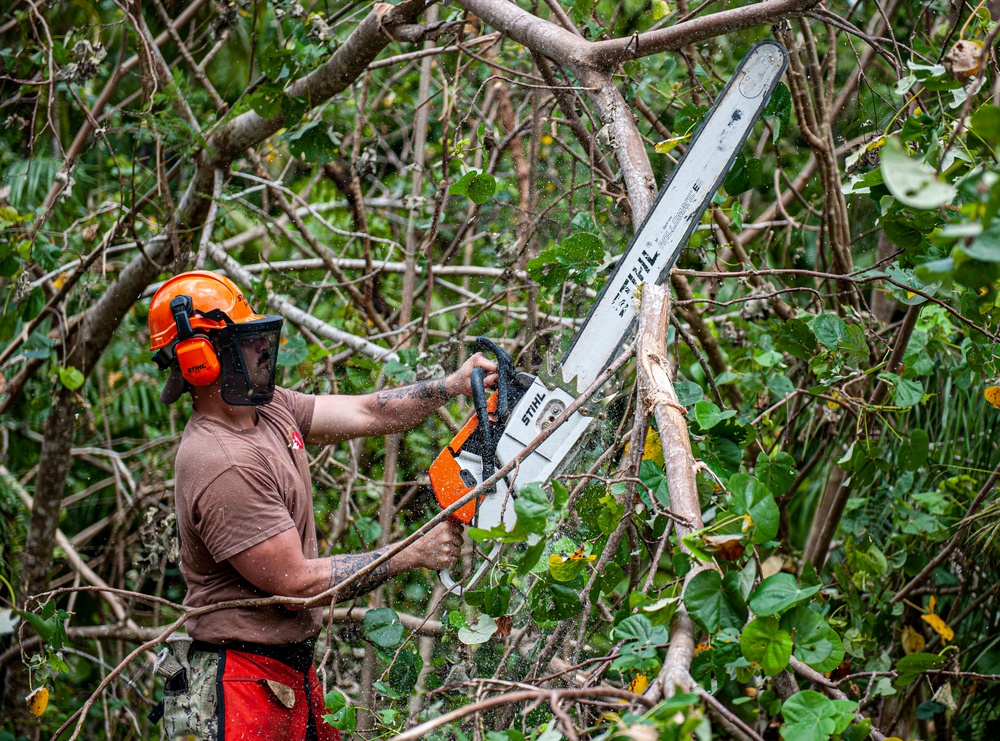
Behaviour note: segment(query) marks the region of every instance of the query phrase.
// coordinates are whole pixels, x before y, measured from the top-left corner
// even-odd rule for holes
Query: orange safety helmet
[[[160,398],[169,404],[183,392],[184,384],[173,376],[176,370],[187,384],[206,387],[222,376],[222,398],[231,405],[258,405],[268,403],[273,395],[277,356],[283,319],[279,316],[255,314],[239,287],[226,277],[209,271],[192,271],[174,276],[161,285],[151,300],[148,318],[154,360],[161,370],[171,369],[171,377]]]

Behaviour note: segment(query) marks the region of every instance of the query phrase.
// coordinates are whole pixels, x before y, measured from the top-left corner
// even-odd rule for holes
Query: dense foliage
[[[790,51],[790,69],[677,265],[668,349],[695,460],[698,512],[679,512],[671,501],[670,448],[648,421],[633,362],[604,391],[605,423],[562,477],[520,491],[514,532],[471,530],[470,568],[499,541],[506,545],[486,580],[460,598],[445,594],[432,573],[397,578],[352,612],[333,610],[318,653],[333,725],[386,738],[465,706],[470,712],[426,731],[428,738],[544,739],[751,738],[994,738],[1000,723],[1000,636],[996,420],[1000,406],[1000,91],[994,2],[765,2],[765,17],[740,22],[756,3],[697,6],[654,0],[518,3],[534,23],[506,23],[507,0],[458,0],[440,5],[311,2],[12,2],[0,27],[0,502],[0,671],[5,672],[1,739],[50,736],[82,710],[82,738],[159,738],[146,716],[163,689],[146,652],[93,694],[127,654],[183,614],[172,498],[173,457],[191,402],[162,406],[144,312],[159,280],[194,266],[224,269],[253,296],[253,304],[286,315],[279,382],[307,393],[358,393],[440,375],[461,363],[477,334],[495,338],[532,374],[557,361],[649,205],[651,180],[661,185],[748,47],[773,36]],[[456,400],[409,434],[310,450],[321,553],[355,552],[401,538],[439,512],[426,480],[429,465],[469,412]],[[571,45],[622,40],[611,63]],[[685,637],[697,644],[690,656],[673,653]],[[554,23],[576,34],[543,36]]]

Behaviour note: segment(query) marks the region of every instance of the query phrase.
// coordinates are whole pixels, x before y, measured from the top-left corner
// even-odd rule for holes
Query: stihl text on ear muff
[[[195,386],[206,386],[212,383],[219,377],[221,370],[220,360],[212,343],[206,335],[195,333],[190,324],[190,317],[194,312],[191,296],[179,295],[171,300],[170,306],[177,328],[178,336],[174,351],[181,374],[186,381]]]

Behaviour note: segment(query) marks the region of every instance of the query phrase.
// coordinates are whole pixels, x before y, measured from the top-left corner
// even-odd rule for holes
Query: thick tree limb
[[[674,530],[679,547],[683,550],[682,537],[703,527],[695,473],[695,462],[685,419],[686,411],[680,404],[672,385],[665,346],[669,316],[669,294],[665,288],[647,282],[642,288],[637,351],[640,392],[645,396],[657,423],[664,454],[664,467],[670,494],[669,508],[679,517],[674,522]],[[685,692],[696,686],[689,672],[694,653],[696,626],[681,601],[671,622],[670,643],[664,663],[657,680],[647,691],[646,696],[656,699],[673,695],[678,686]],[[695,559],[685,581],[685,588],[692,577],[709,566]],[[669,529],[662,537],[669,537]]]

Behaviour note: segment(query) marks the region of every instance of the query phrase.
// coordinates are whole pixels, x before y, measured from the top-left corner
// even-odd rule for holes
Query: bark
[[[679,518],[674,521],[674,531],[679,549],[688,550],[681,544],[684,536],[704,526],[697,491],[695,463],[685,418],[686,410],[680,405],[673,387],[666,348],[667,324],[669,320],[669,294],[664,287],[646,283],[642,288],[637,352],[640,392],[645,396],[657,423],[664,454],[664,467],[670,494],[669,508]],[[678,688],[685,692],[693,690],[695,684],[689,673],[694,654],[696,626],[681,601],[671,622],[670,642],[664,663],[656,682],[651,684],[645,695],[654,700],[672,696]],[[692,568],[685,578],[685,589],[693,576],[710,566],[694,559]],[[662,537],[669,538],[669,528]]]

